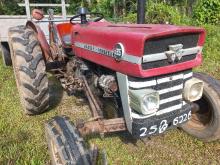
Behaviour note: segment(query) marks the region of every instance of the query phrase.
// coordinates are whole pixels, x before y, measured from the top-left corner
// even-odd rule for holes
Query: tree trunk
[[[127,12],[126,7],[126,0],[123,0],[123,16],[126,16],[127,15],[126,10]]]
[[[113,6],[114,17],[117,17],[117,2],[116,0]]]

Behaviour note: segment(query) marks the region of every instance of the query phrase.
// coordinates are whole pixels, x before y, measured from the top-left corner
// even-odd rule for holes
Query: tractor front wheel
[[[47,123],[45,124],[46,136],[48,144],[50,154],[52,162],[52,165],[62,165],[66,164],[73,165],[90,165],[92,164],[91,160],[91,153],[85,148],[85,144],[83,140],[80,136],[78,131],[66,117],[62,117],[56,116],[58,117],[55,117]]]
[[[202,98],[192,104],[192,116],[191,120],[186,123],[187,124],[182,125],[182,129],[191,135],[200,139],[204,141],[208,142],[216,140],[220,138],[220,82],[216,80],[210,76],[202,73],[194,73],[194,77],[199,79],[203,81],[204,83],[204,89]]]
[[[23,26],[16,26],[18,27],[13,27],[9,29],[9,43],[13,66],[16,82],[18,90],[20,96],[20,100],[23,107],[25,113],[29,115],[34,115],[39,114],[45,111],[49,106],[49,93],[48,80],[46,72],[46,67],[42,53],[42,51],[35,33],[31,28],[27,28]]]

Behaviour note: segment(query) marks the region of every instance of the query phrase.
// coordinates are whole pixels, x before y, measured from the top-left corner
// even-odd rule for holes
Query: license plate
[[[155,122],[158,124],[154,124],[150,125],[149,123],[149,125],[145,127],[141,127],[139,130],[139,136],[140,138],[147,137],[158,134],[164,133],[168,128],[180,125],[188,121],[189,119],[190,121],[191,115],[191,111],[184,113],[178,116],[172,117],[174,118],[167,120],[169,119],[165,119]]]

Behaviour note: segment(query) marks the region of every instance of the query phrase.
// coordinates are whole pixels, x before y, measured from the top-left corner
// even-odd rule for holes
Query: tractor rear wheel
[[[55,117],[47,123],[45,124],[46,136],[49,150],[52,162],[53,165],[62,165],[66,164],[71,165],[91,165],[91,158],[89,150],[85,149],[85,144],[83,140],[80,136],[78,131],[70,122],[66,117],[57,117],[59,116]]]
[[[23,26],[18,26],[9,29],[9,42],[12,60],[15,77],[18,90],[19,91],[20,99],[22,105],[25,113],[29,115],[34,115],[39,114],[45,111],[49,106],[49,96],[48,79],[46,73],[46,68],[41,49],[37,37],[35,33],[31,28],[27,28]]]
[[[202,98],[192,104],[193,109],[192,110],[192,116],[191,120],[186,123],[182,125],[182,129],[191,135],[200,139],[204,141],[208,142],[216,140],[220,138],[220,82],[216,80],[210,76],[202,73],[194,73],[194,77],[199,79],[203,81],[204,83],[204,89]]]

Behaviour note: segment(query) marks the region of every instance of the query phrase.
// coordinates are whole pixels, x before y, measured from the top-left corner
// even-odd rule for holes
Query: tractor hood
[[[91,23],[86,25],[82,25],[78,24],[73,26],[72,31],[72,38],[73,48],[76,55],[114,70],[131,75],[139,77],[148,77],[156,74],[149,73],[149,71],[156,68],[152,68],[144,70],[142,65],[143,57],[147,52],[146,50],[150,49],[151,54],[160,53],[165,50],[160,50],[162,47],[167,50],[170,45],[179,44],[183,44],[184,49],[186,47],[202,46],[204,43],[205,34],[204,30],[200,28],[190,27],[184,27],[169,25],[155,25],[149,24],[145,25],[135,24],[121,24],[101,23]],[[194,63],[187,66],[191,68],[201,63],[201,57],[196,63],[194,58]],[[148,47],[146,43],[152,40],[158,40],[158,42],[153,43]],[[159,42],[159,40],[164,40],[166,38],[171,38],[167,40],[169,41]],[[132,73],[127,67],[130,66],[129,68],[133,68]],[[166,72],[172,72],[170,69],[163,73],[166,74]],[[190,46],[189,42],[194,45],[195,46]],[[180,69],[188,69],[186,68],[180,67]],[[172,67],[170,65],[165,67]],[[179,38],[176,36],[180,36]],[[137,66],[134,68],[132,67]]]

